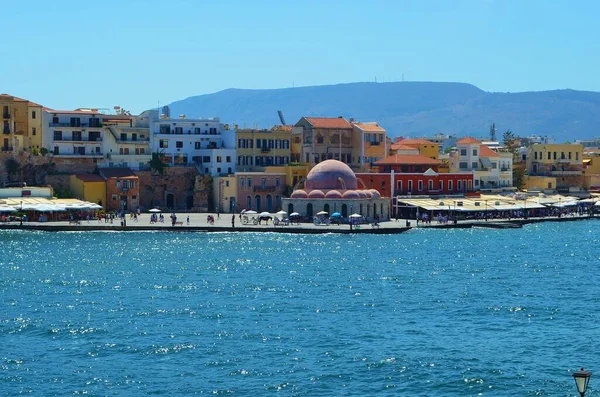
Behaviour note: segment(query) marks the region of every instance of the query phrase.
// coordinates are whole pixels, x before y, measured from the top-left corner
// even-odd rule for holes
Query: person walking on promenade
[[[232,224],[232,228],[235,228],[235,214],[233,214],[232,217],[231,222]]]

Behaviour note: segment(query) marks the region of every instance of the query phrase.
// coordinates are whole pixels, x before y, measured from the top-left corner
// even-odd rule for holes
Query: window
[[[243,188],[244,188],[245,182],[245,178],[240,178],[240,187]]]
[[[168,148],[168,140],[159,140],[159,148]]]
[[[428,180],[428,190],[433,190],[433,186],[434,186],[433,180]]]
[[[453,182],[454,181],[450,180],[448,182],[448,191],[452,191],[453,189]]]
[[[181,127],[175,127],[175,134],[183,134],[183,128]]]
[[[250,189],[252,186],[252,180],[251,178],[247,178],[247,184]]]
[[[117,201],[117,195],[114,195],[113,193],[112,197],[112,201]]]
[[[183,142],[181,141],[176,141],[176,148],[183,148]]]
[[[397,189],[398,191],[402,191],[402,181],[400,180],[398,181],[397,182]]]
[[[201,142],[195,142],[195,144],[194,142],[195,146],[194,148],[197,149],[201,149]]]
[[[571,160],[572,158],[572,153],[570,152],[568,152],[568,159]]]
[[[478,163],[476,162],[472,162],[472,169],[477,169],[478,167]]]
[[[257,139],[256,142],[256,146],[257,148],[261,148],[261,139]]]
[[[232,161],[231,158],[231,156],[226,156],[226,162],[229,163]]]
[[[216,158],[216,162],[219,163],[223,162],[222,161],[222,156],[217,156]]]
[[[466,162],[460,162],[459,164],[459,168],[462,169],[467,169],[468,167],[468,163]]]
[[[31,116],[32,119],[36,119],[36,111],[32,111]]]
[[[54,139],[55,141],[59,141],[62,140],[62,131],[54,131]]]
[[[557,158],[557,152],[553,152],[553,159],[556,160]]]
[[[423,190],[423,182],[424,181],[420,180],[418,182],[418,190],[421,191]]]
[[[580,160],[579,159],[579,153],[577,152],[575,152],[576,156],[576,161]]]
[[[413,182],[414,181],[410,180],[408,182],[408,189],[406,189],[410,192],[412,192],[413,188]]]
[[[466,156],[467,154],[467,150],[465,149],[460,149],[460,155],[462,156]]]
[[[275,182],[276,180],[275,186],[278,187],[280,186],[280,178],[276,178]]]
[[[460,180],[458,181],[457,182],[457,188],[459,191],[462,190],[462,181]]]
[[[32,135],[35,136],[36,134],[36,128],[34,127],[32,127]]]
[[[225,187],[229,187],[230,186],[230,182],[228,181],[229,180],[225,181]]]
[[[473,152],[473,156],[477,156],[477,149],[473,149],[472,154]]]
[[[537,160],[538,158],[538,152],[534,152],[534,159]]]
[[[267,187],[267,182],[266,178],[261,178],[261,188],[264,189]]]
[[[210,163],[211,161],[211,160],[210,156],[203,156],[202,158],[202,162],[205,163]]]
[[[439,190],[442,191],[443,191],[443,182],[441,179],[439,182]]]
[[[70,118],[70,126],[73,127],[80,127],[81,125],[81,121],[79,117],[74,117]]]
[[[551,152],[547,152],[547,159],[550,160],[551,158]]]

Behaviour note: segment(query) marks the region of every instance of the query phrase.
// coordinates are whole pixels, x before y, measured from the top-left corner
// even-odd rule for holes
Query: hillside
[[[287,124],[294,124],[303,116],[338,117],[353,118],[360,121],[376,121],[387,130],[390,136],[416,136],[432,135],[438,132],[447,134],[485,136],[494,121],[500,134],[508,129],[521,136],[528,136],[533,134],[553,136],[558,141],[593,138],[598,135],[596,128],[600,123],[600,93],[570,90],[512,93],[489,93],[469,84],[459,83],[408,82],[358,83],[264,90],[229,89],[212,94],[195,96],[170,104],[172,115],[186,114],[188,118],[205,117],[220,117],[223,122],[248,127],[256,126],[266,128],[280,123],[276,110],[282,110]]]

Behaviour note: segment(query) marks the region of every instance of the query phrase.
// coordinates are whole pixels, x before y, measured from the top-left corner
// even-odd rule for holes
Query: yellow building
[[[213,195],[214,211],[222,213],[231,213],[235,212],[236,206],[237,188],[236,175],[229,175],[227,176],[215,177],[213,180],[213,187],[212,191]]]
[[[14,152],[39,150],[42,144],[42,106],[24,99],[5,94],[0,94],[0,109],[2,112],[2,141],[0,141],[0,150],[7,152]]]
[[[584,188],[589,190],[596,191],[600,191],[600,152],[596,149],[592,151],[588,149],[584,154],[583,166],[584,178]]]
[[[362,123],[350,121],[353,129],[352,144],[352,159],[359,159],[358,163],[360,172],[368,172],[372,168],[374,163],[387,157],[388,151],[388,142],[386,130],[380,126],[376,122]]]
[[[99,204],[105,207],[106,203],[104,201],[106,197],[106,181],[101,176],[94,174],[79,174],[70,176],[70,189],[75,198],[85,201]]]
[[[236,131],[237,149],[237,160],[236,162],[238,171],[253,172],[257,172],[264,171],[265,167],[270,166],[275,166],[286,165],[290,163],[291,155],[291,126],[277,126],[267,130],[245,129]]]
[[[583,146],[580,144],[533,144],[528,147],[527,162],[527,173],[531,181],[531,177],[554,178],[555,182],[553,189],[548,187],[552,184],[550,180],[545,180],[541,182],[543,186],[536,187],[547,190],[549,189],[563,191],[567,191],[571,189],[579,189],[584,187],[583,160]],[[531,186],[532,182],[527,180],[526,185]]]
[[[291,193],[298,182],[305,180],[311,168],[308,164],[294,164],[292,165],[283,166],[279,167],[275,166],[266,168],[265,173],[270,174],[282,174],[282,173],[286,175],[286,180],[290,189],[289,191],[290,195]]]
[[[395,154],[395,148],[399,145],[404,145],[413,147],[419,150],[419,154],[426,157],[436,160],[440,159],[439,158],[439,146],[437,143],[433,142],[423,139],[403,139],[394,143],[391,148],[391,154]]]

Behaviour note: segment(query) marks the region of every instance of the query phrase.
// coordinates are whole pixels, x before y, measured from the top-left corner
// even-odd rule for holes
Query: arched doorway
[[[349,214],[348,213],[347,204],[342,204],[342,206],[341,215],[345,218],[347,218]]]
[[[278,209],[282,208],[281,196],[277,195],[275,197],[275,208]]]
[[[262,211],[261,210],[261,199],[260,195],[256,195],[255,198],[255,210],[258,212]]]
[[[170,208],[174,208],[174,196],[172,193],[168,193],[167,195],[166,193],[166,207],[172,209]]]
[[[288,215],[292,214],[294,211],[294,205],[291,203],[288,204],[288,210],[287,208]]]
[[[186,209],[189,210],[193,208],[194,204],[194,198],[191,194],[190,196],[187,196],[186,205]]]
[[[324,207],[324,211],[328,213],[330,215],[331,215],[330,210],[330,208],[329,204],[325,204]]]
[[[306,209],[306,215],[310,217],[314,216],[313,215],[313,207],[312,203],[308,203]]]
[[[272,197],[271,195],[267,195],[266,198],[266,210],[269,212],[273,212],[272,204]]]

